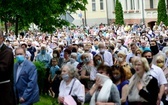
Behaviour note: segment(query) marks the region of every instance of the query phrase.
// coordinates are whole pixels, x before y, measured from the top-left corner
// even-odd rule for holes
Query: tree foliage
[[[167,13],[166,9],[166,5],[165,0],[159,0],[158,4],[158,8],[157,10],[158,12],[157,21],[158,25],[161,21],[166,25],[168,25],[168,15],[165,13]]]
[[[68,22],[60,18],[60,15],[64,14],[67,12],[71,13],[76,11],[77,10],[84,10],[86,9],[85,6],[87,4],[87,0],[46,0],[1,0],[0,3],[0,17],[1,21],[8,22],[19,25],[19,27],[25,26],[29,26],[30,23],[33,23],[37,25],[42,31],[46,31],[51,32],[56,29],[54,28],[56,27],[60,27],[64,25],[68,25]]]
[[[124,24],[123,11],[122,6],[119,0],[116,0],[115,11],[115,23],[120,25]]]

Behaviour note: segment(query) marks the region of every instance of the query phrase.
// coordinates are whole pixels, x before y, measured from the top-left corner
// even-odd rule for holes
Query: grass
[[[39,102],[38,102],[32,105],[60,105],[57,103],[57,99],[55,98],[53,98],[49,96],[45,95],[41,95],[40,98]],[[86,104],[84,105],[88,105],[90,104]]]
[[[52,98],[52,97],[46,95],[42,95],[41,97],[40,95],[40,99],[39,102],[38,102],[33,105],[60,105],[57,103],[57,99],[56,98]]]

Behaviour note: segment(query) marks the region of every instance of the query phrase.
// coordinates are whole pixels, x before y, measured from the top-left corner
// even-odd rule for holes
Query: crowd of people
[[[113,24],[106,26],[102,24],[97,26],[81,28],[81,27],[70,28],[64,27],[57,30],[51,34],[39,32],[32,32],[30,31],[20,34],[18,38],[11,31],[5,38],[2,32],[0,35],[0,85],[4,88],[0,90],[0,101],[5,103],[1,105],[16,105],[11,103],[19,103],[22,105],[31,105],[39,100],[39,89],[37,81],[38,75],[36,68],[33,62],[38,61],[45,64],[46,76],[44,81],[45,83],[45,88],[43,92],[48,94],[54,98],[58,98],[58,103],[62,105],[72,105],[81,105],[88,102],[91,105],[168,105],[168,27],[161,22],[159,25],[155,24],[153,28],[147,27],[143,24],[139,25],[135,23],[131,26],[127,24],[122,26]],[[8,101],[8,98],[14,96],[13,100]],[[9,93],[6,97],[2,96],[7,93]],[[14,58],[16,59],[16,63],[14,64]],[[14,86],[14,91],[12,91],[13,86]],[[13,75],[11,79],[11,74]],[[13,83],[12,87],[11,83]]]

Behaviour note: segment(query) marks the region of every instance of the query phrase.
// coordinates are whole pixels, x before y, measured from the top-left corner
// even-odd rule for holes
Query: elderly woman
[[[137,72],[131,77],[129,87],[128,97],[129,105],[156,105],[157,97],[158,97],[159,89],[157,79],[153,77],[150,74],[150,70],[149,72],[150,68],[149,65],[146,59],[147,58],[143,58],[137,57],[134,59],[134,63],[133,63],[135,71]]]
[[[77,53],[73,53],[75,52],[71,53],[71,55],[70,62],[66,63],[69,64],[75,67],[76,68],[78,67],[76,66],[80,63],[77,62]]]
[[[126,55],[123,51],[119,51],[117,55],[118,58],[117,61],[116,65],[118,65],[122,67],[123,67],[123,68],[127,75],[126,76],[126,80],[129,80],[130,79],[132,75],[131,71],[131,67],[129,65],[126,61]]]
[[[63,99],[67,98],[65,97],[71,95],[77,103],[77,105],[81,105],[82,102],[84,102],[84,90],[81,83],[80,82],[77,78],[78,74],[77,75],[76,67],[75,69],[72,65],[66,64],[67,65],[63,65],[62,70],[62,74],[61,72],[62,78],[63,80],[61,81],[59,89],[59,93],[58,102],[61,104],[63,104],[65,100]]]
[[[96,80],[96,82],[92,87],[89,92],[85,95],[85,103],[90,102],[90,105],[118,105],[122,104],[120,102],[120,98],[118,90],[116,86],[111,80],[112,75],[111,68],[109,66],[105,65],[100,65],[98,68],[98,72]]]

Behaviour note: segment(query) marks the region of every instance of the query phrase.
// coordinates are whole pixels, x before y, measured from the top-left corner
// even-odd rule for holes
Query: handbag
[[[77,96],[75,96],[71,95],[77,104],[77,105],[81,105],[81,103],[78,99]],[[76,80],[76,78],[73,82],[73,83],[70,90],[69,95],[71,94],[74,84]]]

